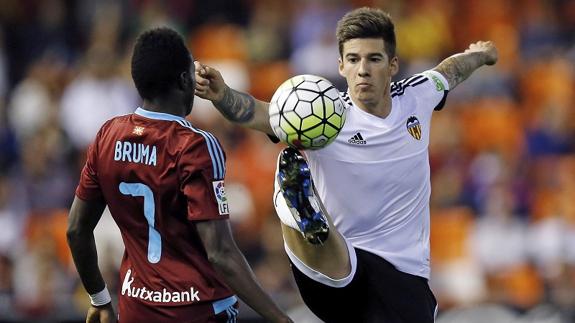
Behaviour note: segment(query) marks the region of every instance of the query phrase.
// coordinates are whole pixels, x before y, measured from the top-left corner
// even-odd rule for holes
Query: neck
[[[143,100],[142,108],[149,111],[157,112],[170,114],[182,117],[186,117],[186,109],[182,104],[178,102],[180,100],[157,98],[159,99],[147,100]]]
[[[355,97],[351,94],[353,100],[360,109],[366,112],[381,118],[387,118],[391,112],[392,107],[392,103],[390,95],[385,95],[379,100],[361,100]]]

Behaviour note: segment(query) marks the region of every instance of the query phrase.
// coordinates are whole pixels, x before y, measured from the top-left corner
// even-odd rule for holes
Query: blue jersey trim
[[[213,166],[214,179],[221,180],[225,178],[225,161],[223,151],[216,138],[210,133],[193,127],[191,123],[182,117],[166,113],[150,111],[144,109],[139,106],[134,113],[141,116],[151,119],[170,121],[176,121],[181,125],[203,136],[206,141]]]
[[[229,308],[233,306],[237,301],[237,300],[236,296],[232,295],[232,296],[216,301],[215,300],[212,304],[214,310],[214,314],[216,314],[216,315],[225,311]]]
[[[170,121],[185,121],[185,118],[176,115],[165,113],[150,111],[144,109],[140,107],[138,107],[135,111],[134,113],[141,116],[151,119]]]

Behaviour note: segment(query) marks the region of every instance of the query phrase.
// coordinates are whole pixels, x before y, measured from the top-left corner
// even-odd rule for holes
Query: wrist
[[[221,95],[214,99],[212,102],[216,107],[218,107],[222,105],[226,97],[231,90],[227,85],[224,85],[224,89],[221,91]]]
[[[111,297],[109,292],[107,288],[107,286],[105,286],[101,291],[93,294],[89,294],[90,301],[92,306],[97,307],[102,307],[107,305],[111,303]]]

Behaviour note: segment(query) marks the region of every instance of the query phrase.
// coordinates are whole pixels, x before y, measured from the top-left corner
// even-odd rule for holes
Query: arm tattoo
[[[448,81],[451,90],[466,79],[478,68],[484,64],[484,59],[480,53],[460,53],[447,58],[440,63],[435,69],[437,71],[444,75]]]
[[[254,117],[255,100],[252,95],[236,91],[228,87],[225,88],[223,98],[213,105],[223,114],[225,118],[233,122],[243,123],[251,121]]]

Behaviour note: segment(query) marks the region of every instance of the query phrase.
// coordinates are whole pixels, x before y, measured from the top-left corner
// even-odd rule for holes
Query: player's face
[[[377,106],[382,103],[384,98],[389,96],[389,88],[392,76],[396,74],[398,70],[398,61],[397,57],[389,58],[385,51],[385,44],[382,38],[355,38],[347,41],[343,44],[342,57],[339,61],[339,71],[342,76],[346,78],[350,93],[354,99],[365,105],[373,106]]]

